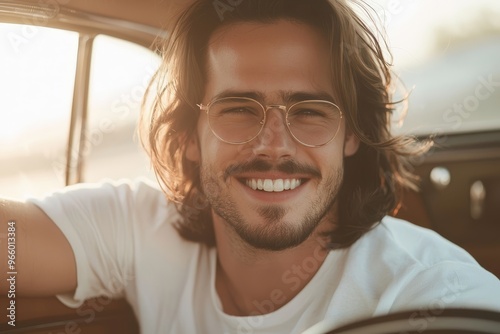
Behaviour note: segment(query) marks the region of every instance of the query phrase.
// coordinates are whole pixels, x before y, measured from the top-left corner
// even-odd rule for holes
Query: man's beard
[[[264,161],[254,161],[247,163],[228,167],[224,174],[223,180],[217,179],[217,175],[210,167],[204,166],[201,170],[201,183],[206,197],[213,211],[223,219],[227,225],[235,231],[241,239],[254,248],[274,251],[278,251],[298,246],[308,238],[324,217],[330,217],[329,213],[332,208],[341,185],[343,175],[341,166],[326,179],[322,180],[320,172],[312,167],[300,165],[289,161],[274,168],[271,164]],[[295,221],[282,221],[288,211],[283,205],[274,205],[256,206],[255,209],[259,216],[264,220],[266,224],[254,224],[240,213],[234,200],[224,191],[222,186],[229,177],[237,172],[268,171],[272,169],[290,173],[297,172],[307,172],[323,182],[322,188],[318,189],[316,195],[308,209],[301,217],[294,217]],[[305,202],[309,198],[304,198]]]

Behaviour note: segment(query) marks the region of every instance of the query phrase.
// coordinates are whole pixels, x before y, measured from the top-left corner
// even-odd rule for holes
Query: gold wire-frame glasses
[[[308,147],[321,147],[332,141],[338,133],[343,115],[339,107],[330,101],[322,100],[306,100],[297,102],[288,106],[277,104],[264,105],[254,99],[245,97],[224,97],[210,102],[206,105],[202,104],[196,104],[200,109],[206,112],[210,129],[219,140],[229,144],[245,144],[256,138],[262,131],[266,123],[267,111],[271,109],[279,109],[285,112],[285,122],[287,130],[294,139],[301,144]]]

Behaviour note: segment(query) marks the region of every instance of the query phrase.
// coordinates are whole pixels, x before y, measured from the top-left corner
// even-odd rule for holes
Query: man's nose
[[[289,132],[285,123],[286,121],[285,111],[278,108],[268,108],[266,115],[266,121],[260,135],[252,141],[253,147],[254,155],[265,159],[276,160],[285,159],[295,155],[296,143]]]

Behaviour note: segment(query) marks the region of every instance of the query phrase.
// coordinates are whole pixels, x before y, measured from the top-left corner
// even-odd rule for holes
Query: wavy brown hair
[[[402,189],[406,187],[415,188],[416,179],[410,171],[408,159],[426,149],[412,138],[392,136],[390,132],[390,117],[393,111],[390,65],[384,57],[385,42],[379,43],[376,32],[372,32],[356,13],[352,4],[368,14],[373,11],[360,1],[328,0],[242,0],[225,2],[209,0],[199,0],[187,9],[178,19],[169,37],[161,43],[159,51],[164,59],[147,92],[153,105],[143,109],[140,132],[142,141],[151,158],[154,170],[167,197],[176,203],[183,219],[177,223],[177,229],[184,238],[213,245],[215,241],[210,207],[202,193],[199,165],[186,159],[185,153],[188,141],[196,129],[199,111],[195,104],[202,100],[206,79],[205,59],[209,38],[216,29],[240,22],[252,22],[271,23],[282,19],[307,24],[320,32],[329,44],[331,67],[325,70],[330,71],[341,106],[346,116],[347,125],[361,141],[357,154],[344,160],[344,178],[339,194],[339,211],[337,227],[331,234],[331,247],[347,247],[398,206]]]

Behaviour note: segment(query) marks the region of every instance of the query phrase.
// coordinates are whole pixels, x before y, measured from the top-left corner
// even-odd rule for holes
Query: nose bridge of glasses
[[[273,104],[271,105],[266,105],[264,108],[266,116],[265,117],[265,121],[261,123],[261,128],[260,135],[261,139],[265,138],[264,142],[268,145],[272,142],[276,143],[281,142],[281,144],[289,140],[292,140],[292,136],[290,136],[290,131],[287,124],[286,115],[287,107],[284,105]],[[285,137],[290,137],[286,140]],[[280,141],[276,139],[281,138]],[[274,111],[273,109],[279,109]]]
[[[272,105],[266,105],[265,107],[265,111],[267,112],[271,109],[279,109],[286,112],[287,107],[284,105],[274,104],[270,104]]]
[[[286,122],[286,118],[287,106],[278,104],[273,104],[269,105],[265,105],[264,107],[266,115],[266,124],[270,118],[270,110],[274,109],[278,109],[282,111],[283,111],[282,118],[283,116],[283,124],[287,123]]]
[[[266,116],[265,117],[266,121],[264,122],[269,126],[272,122],[271,126],[275,128],[277,124],[281,124],[286,125],[286,116],[287,106],[283,105],[276,104],[272,104],[270,105],[265,105],[264,108]],[[281,120],[280,122],[276,122],[276,118],[275,120],[272,115],[271,117],[272,112],[269,112],[273,109],[278,109],[284,112],[280,114],[283,116],[279,117],[281,116],[277,115],[281,113],[277,113],[276,117],[277,117]],[[263,125],[265,124],[260,123]]]
[[[254,150],[260,154],[269,156],[278,155],[291,155],[295,147],[294,143],[295,143],[293,135],[291,134],[287,124],[286,116],[287,106],[276,104],[270,105],[262,105],[265,115],[263,121],[260,123],[261,127],[254,143]]]

